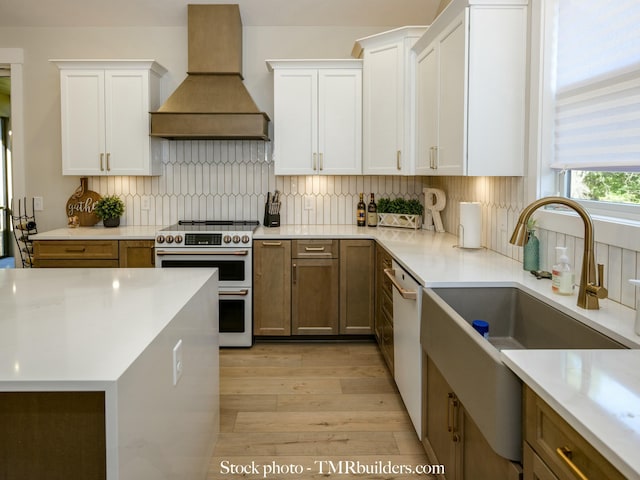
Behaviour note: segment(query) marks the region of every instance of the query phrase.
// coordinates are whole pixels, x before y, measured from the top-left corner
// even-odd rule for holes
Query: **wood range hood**
[[[188,76],[156,112],[151,112],[151,136],[172,139],[268,140],[268,125],[270,120],[267,114],[259,110],[243,83],[242,68],[242,24],[238,5],[188,5]]]

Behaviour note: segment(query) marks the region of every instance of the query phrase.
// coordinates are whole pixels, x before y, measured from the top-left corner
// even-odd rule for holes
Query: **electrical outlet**
[[[176,344],[173,349],[173,385],[176,386],[181,377],[183,372],[182,351],[182,340],[180,339]]]
[[[312,210],[313,208],[313,197],[310,195],[305,195],[304,200],[304,209],[307,210]]]
[[[43,197],[38,197],[40,196],[36,197],[33,197],[33,209],[36,211],[43,211]]]
[[[141,207],[140,205],[141,210],[146,211],[150,210],[150,197],[148,196],[142,196],[141,199]]]

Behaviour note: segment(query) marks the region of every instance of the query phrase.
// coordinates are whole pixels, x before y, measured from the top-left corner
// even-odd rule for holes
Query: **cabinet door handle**
[[[323,169],[323,153],[320,153],[319,156],[319,170],[322,171]]]
[[[447,401],[447,431],[451,433],[452,431],[453,433],[453,428],[451,420],[452,414],[452,402],[454,397],[453,393],[449,392],[447,396],[448,396]]]
[[[100,170],[103,171],[104,171],[104,153],[100,153]]]
[[[317,153],[313,153],[313,171],[316,171],[317,169]]]
[[[395,277],[395,269],[384,269],[385,275],[389,278],[393,285],[404,299],[417,300],[417,292],[408,290],[403,288],[398,282]]]
[[[86,248],[84,247],[81,247],[77,248],[65,248],[65,252],[70,253],[82,253],[86,251]]]
[[[399,149],[397,152],[397,170],[401,170],[402,167],[401,162],[401,152]]]
[[[431,169],[435,169],[434,154],[435,147],[431,145],[429,153],[430,167]]]
[[[297,283],[297,264],[293,263],[292,266],[292,283],[295,284]]]
[[[262,242],[262,246],[281,246],[282,244],[283,243],[279,241],[277,242]]]
[[[323,252],[325,249],[325,247],[305,247],[305,251],[310,252]]]
[[[247,296],[249,292],[248,289],[242,289],[238,291],[222,291],[218,292],[219,297],[220,296]]]
[[[575,475],[581,480],[589,480],[574,463],[571,459],[572,455],[572,451],[569,447],[563,446],[565,447],[560,447],[556,448],[556,452],[558,456],[562,459]]]
[[[434,169],[436,170],[438,169],[439,161],[439,148],[436,146],[434,146]]]
[[[110,153],[107,153],[106,156],[106,167],[107,171],[110,171]]]

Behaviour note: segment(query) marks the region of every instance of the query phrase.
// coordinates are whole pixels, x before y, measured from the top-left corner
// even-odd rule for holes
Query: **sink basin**
[[[423,289],[421,344],[423,349],[441,372],[495,452],[510,460],[521,461],[522,436],[521,381],[501,360],[499,350],[504,349],[614,349],[627,348],[622,345],[538,299],[515,287],[446,288]],[[489,322],[489,339],[484,338],[470,325],[475,318]]]

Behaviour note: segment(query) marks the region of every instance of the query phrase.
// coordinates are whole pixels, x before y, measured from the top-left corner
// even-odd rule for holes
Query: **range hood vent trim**
[[[269,140],[268,132],[269,116],[258,108],[242,81],[242,25],[238,5],[188,5],[188,23],[189,45],[188,76],[156,112],[151,112],[151,136],[170,139]]]

